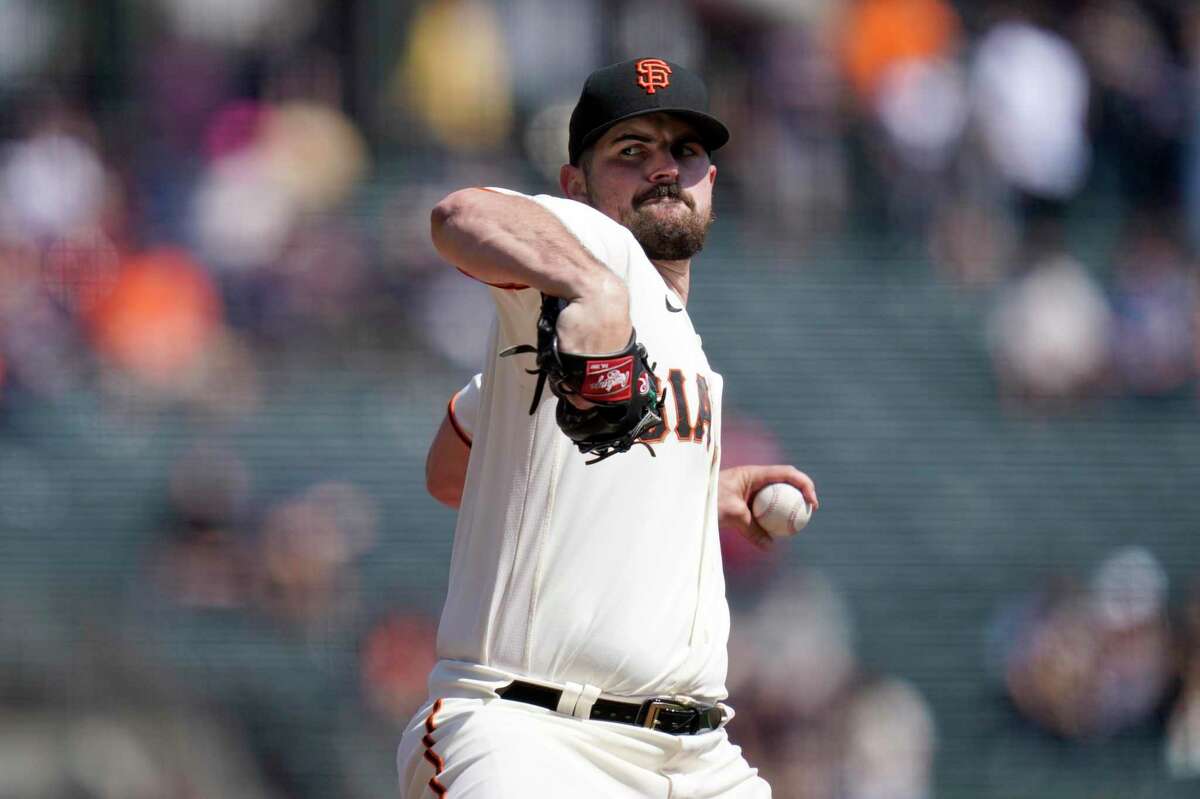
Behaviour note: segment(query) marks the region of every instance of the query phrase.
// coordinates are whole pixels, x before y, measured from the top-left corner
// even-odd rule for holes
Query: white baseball
[[[751,509],[756,520],[774,539],[793,535],[806,526],[811,516],[811,509],[800,490],[788,483],[774,483],[763,488],[754,496]]]

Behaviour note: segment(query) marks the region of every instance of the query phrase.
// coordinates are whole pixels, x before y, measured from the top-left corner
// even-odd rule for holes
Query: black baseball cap
[[[659,58],[638,58],[604,67],[593,72],[586,80],[579,100],[572,113],[569,128],[569,157],[571,165],[578,165],[581,154],[614,124],[636,116],[661,112],[685,118],[696,129],[702,144],[710,153],[728,142],[729,132],[725,125],[708,113],[708,92],[700,77],[686,68]]]

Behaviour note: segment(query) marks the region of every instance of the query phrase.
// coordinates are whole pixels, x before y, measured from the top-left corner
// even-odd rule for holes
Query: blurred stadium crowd
[[[435,0],[407,3],[306,0],[0,0],[0,476],[6,487],[0,547],[17,575],[20,549],[64,518],[60,460],[33,457],[45,408],[67,419],[83,398],[106,423],[80,435],[134,463],[163,417],[194,431],[161,471],[163,514],[113,597],[48,582],[33,593],[18,579],[0,594],[0,797],[386,796],[397,730],[424,695],[438,606],[373,601],[359,572],[382,538],[404,535],[366,484],[327,474],[267,502],[253,488],[274,465],[245,457],[230,441],[299,375],[386,372],[418,380],[431,361],[451,364],[457,381],[474,371],[489,316],[487,294],[439,263],[428,239],[428,210],[447,190],[480,183],[554,193],[570,109],[585,75],[597,65],[648,52],[701,68],[734,138],[718,159],[720,236],[789,261],[828,242],[863,237],[922,253],[941,282],[986,299],[978,324],[1002,407],[1019,416],[1071,415],[1108,396],[1192,402],[1200,353],[1195,257],[1200,234],[1200,6],[1163,0],[1067,0],[1032,2],[921,0]],[[816,570],[791,572],[729,540],[726,553],[736,611],[732,682],[736,735],[782,796],[803,799],[919,799],[932,796],[938,729],[931,707],[913,684],[857,665],[851,614],[836,584]],[[1028,723],[1070,740],[1160,723],[1165,760],[1179,778],[1200,775],[1200,598],[1168,614],[1164,573],[1147,550],[1116,550],[1091,579],[1065,580],[998,609],[989,631],[993,677]],[[730,462],[772,459],[779,450],[762,423],[730,424]],[[441,411],[428,406],[429,436]]]

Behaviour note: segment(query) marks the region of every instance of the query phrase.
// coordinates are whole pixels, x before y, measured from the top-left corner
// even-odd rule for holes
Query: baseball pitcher
[[[760,544],[768,538],[749,511],[753,494],[770,483],[791,482],[814,508],[818,502],[812,480],[789,465],[720,469],[722,378],[709,364],[686,308],[692,264],[712,220],[713,152],[728,141],[728,129],[708,112],[706,88],[697,75],[663,59],[642,58],[599,69],[588,78],[570,122],[569,161],[560,171],[561,199],[481,187],[454,192],[432,210],[432,236],[439,253],[463,273],[490,286],[497,311],[483,372],[455,396],[428,455],[427,479],[432,496],[459,509],[446,599],[438,634],[438,664],[429,679],[429,700],[411,721],[398,748],[401,796],[494,799],[538,797],[769,797],[770,791],[723,729],[734,711],[724,703],[729,622],[717,527],[729,523]]]

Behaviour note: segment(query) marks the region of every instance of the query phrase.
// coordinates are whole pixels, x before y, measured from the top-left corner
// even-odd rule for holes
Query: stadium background
[[[1200,519],[1195,254],[1200,228],[1197,96],[1200,14],[1190,3],[1089,0],[1019,3],[930,0],[439,0],[417,4],[363,0],[0,0],[0,797],[390,796],[399,728],[420,699],[445,582],[454,516],[424,495],[423,456],[450,394],[476,370],[489,308],[485,292],[438,262],[428,242],[428,209],[450,189],[483,183],[553,193],[570,105],[590,68],[633,55],[658,55],[701,69],[735,138],[719,155],[718,223],[700,260],[689,309],[726,384],[729,462],[792,461],[817,478],[823,507],[804,536],[764,557],[726,541],[735,630],[731,645],[734,734],[784,798],[828,799],[1188,797],[1200,789]]]

